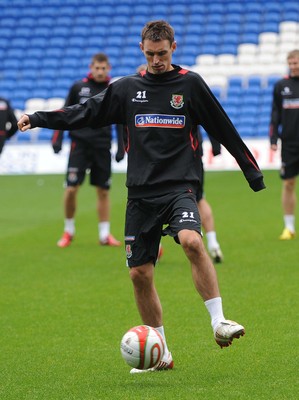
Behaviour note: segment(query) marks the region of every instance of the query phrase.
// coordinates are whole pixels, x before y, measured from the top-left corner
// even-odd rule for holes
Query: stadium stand
[[[217,96],[243,136],[258,137],[267,134],[272,89],[274,84],[286,71],[285,57],[288,51],[299,46],[299,5],[298,1],[274,0],[266,2],[262,0],[216,0],[210,4],[204,0],[179,0],[174,3],[170,0],[83,0],[26,0],[2,0],[0,20],[0,53],[2,61],[0,69],[0,94],[10,99],[13,106],[19,110],[26,110],[35,97],[49,103],[52,98],[59,98],[61,104],[72,82],[86,74],[90,55],[101,50],[109,55],[112,65],[112,78],[134,73],[137,65],[145,61],[138,47],[142,25],[149,19],[166,19],[175,27],[178,48],[174,55],[174,62],[186,66],[202,75]],[[48,140],[48,135],[42,130],[39,135],[34,134],[34,140]],[[242,109],[242,113],[236,111],[237,104]],[[23,140],[21,134],[18,140]]]

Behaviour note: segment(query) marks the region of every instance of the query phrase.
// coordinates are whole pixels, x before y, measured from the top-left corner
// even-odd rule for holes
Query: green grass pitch
[[[214,342],[208,314],[192,283],[190,268],[180,247],[169,238],[163,238],[165,253],[156,270],[156,282],[164,309],[164,321],[169,347],[173,354],[175,370],[149,374],[131,375],[120,354],[120,340],[126,330],[141,323],[134,301],[132,287],[125,264],[124,248],[105,248],[98,245],[94,189],[86,182],[80,191],[76,222],[77,234],[71,248],[61,249],[55,245],[63,230],[63,176],[0,176],[0,400],[144,400],[203,399],[207,400],[240,399],[277,400],[298,398],[298,238],[288,242],[279,242],[278,237],[283,227],[280,200],[281,185],[277,171],[265,171],[266,190],[256,193],[251,191],[241,172],[206,172],[206,195],[214,210],[218,237],[225,257],[224,263],[216,267],[223,300],[225,316],[246,325],[246,335],[233,343],[232,347],[221,350]],[[111,193],[112,203],[111,225],[113,234],[122,240],[126,200],[125,179],[124,174],[114,174]]]

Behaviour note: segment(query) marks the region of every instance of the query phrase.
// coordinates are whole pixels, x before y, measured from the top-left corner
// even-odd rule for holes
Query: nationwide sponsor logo
[[[135,126],[138,128],[150,127],[171,128],[176,128],[180,129],[185,127],[185,116],[181,115],[175,115],[155,114],[137,114],[135,117]]]
[[[178,109],[182,108],[184,104],[183,97],[183,95],[177,94],[173,94],[170,103],[173,108]]]
[[[286,109],[298,109],[299,107],[299,98],[294,98],[296,99],[284,99],[283,102],[283,108]]]

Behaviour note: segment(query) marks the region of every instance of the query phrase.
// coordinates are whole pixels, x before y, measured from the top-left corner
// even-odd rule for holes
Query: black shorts
[[[284,180],[293,178],[299,175],[299,159],[297,162],[289,163],[282,163],[280,170],[280,178]]]
[[[129,199],[127,204],[125,230],[125,245],[127,260],[127,266],[132,267],[139,266],[149,262],[156,263],[161,236],[168,235],[172,237],[179,243],[178,238],[178,232],[184,229],[197,231],[201,236],[201,222],[194,193],[190,192],[179,192],[152,198],[141,199]],[[163,224],[167,226],[163,230]]]
[[[282,180],[294,178],[298,175],[299,175],[299,150],[298,145],[297,145],[293,143],[286,143],[282,140],[282,147],[281,154],[282,162],[280,170],[280,176]]]
[[[109,189],[111,182],[111,156],[110,149],[96,147],[90,143],[76,140],[72,140],[66,177],[67,186],[74,186],[81,185],[85,179],[86,171],[90,169],[90,183],[91,185],[100,187],[104,189]]]

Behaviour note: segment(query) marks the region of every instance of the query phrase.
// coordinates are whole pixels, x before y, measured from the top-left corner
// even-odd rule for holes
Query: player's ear
[[[142,52],[144,51],[144,47],[142,41],[141,43],[140,41],[139,46]]]
[[[177,43],[178,42],[174,41],[171,46],[171,47],[173,53],[176,49],[177,47]]]

